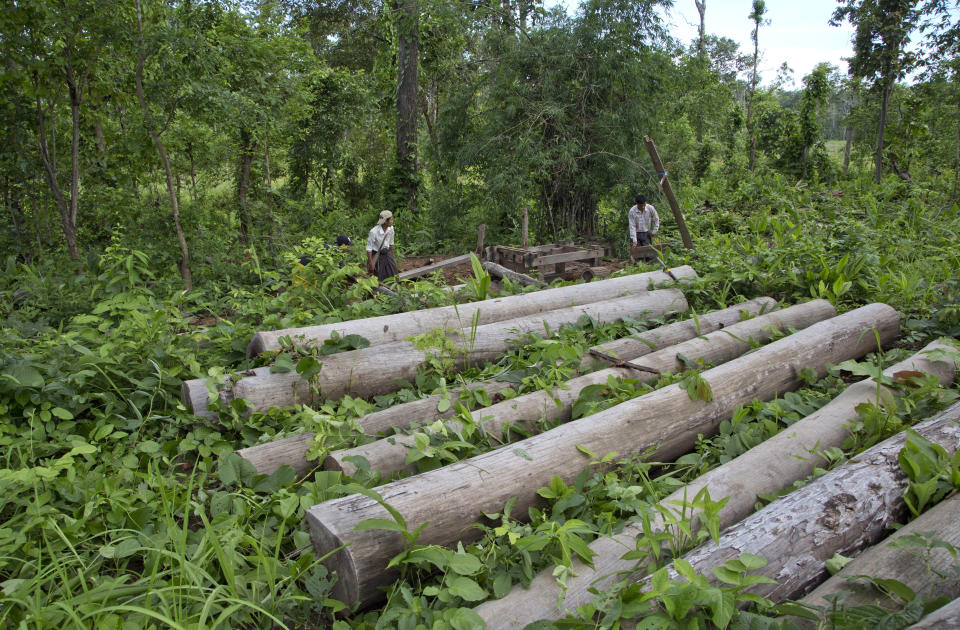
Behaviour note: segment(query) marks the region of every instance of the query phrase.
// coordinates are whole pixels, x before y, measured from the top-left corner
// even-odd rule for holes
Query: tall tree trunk
[[[960,184],[960,100],[958,100],[957,107],[957,143],[955,157],[955,161],[954,178],[952,196],[954,203],[960,201],[958,197],[958,184]]]
[[[268,237],[268,245],[271,255],[274,254],[274,250],[275,224],[273,208],[273,201],[274,201],[270,168],[270,156],[268,140],[268,134],[264,139],[264,164],[267,187],[267,204],[269,228]]]
[[[189,250],[179,218],[179,207],[172,169],[160,135],[153,123],[144,94],[142,78],[146,55],[143,38],[141,0],[136,0],[137,19],[140,42],[135,74],[136,92],[146,125],[156,147],[164,168],[168,194],[171,204],[175,229],[182,256],[179,267],[186,291],[192,290],[192,278],[190,269]]]
[[[47,181],[59,211],[63,231],[69,254],[72,260],[77,260],[79,256],[76,241],[76,231],[75,224],[71,218],[71,213],[58,182],[54,149],[50,148],[46,130],[46,116],[41,105],[39,91],[36,96],[36,106],[38,117],[39,131],[37,142]],[[38,227],[38,240],[39,238],[39,225]]]
[[[4,200],[5,204],[9,210],[14,224],[18,253],[22,253],[23,249],[22,226],[23,222],[22,217],[22,212],[16,191],[10,182],[9,175],[4,178]]]
[[[850,116],[853,110],[858,104],[858,92],[854,91],[852,95],[852,99],[848,106],[847,116],[845,130],[845,139],[844,158],[842,171],[845,176],[848,171],[854,130],[850,120]]]
[[[198,202],[196,183],[194,158],[192,148],[192,144],[188,143],[186,146],[188,157],[190,161],[191,196],[195,206]]]
[[[71,53],[69,45],[66,49],[66,62],[65,72],[70,98],[72,125],[71,152],[71,180],[70,213],[71,223],[76,227],[79,199],[79,147],[80,141],[79,118],[79,111],[82,99],[82,93],[79,87],[73,70]]]
[[[749,157],[748,167],[750,171],[754,171],[755,161],[755,136],[753,126],[753,109],[756,86],[756,79],[758,59],[758,48],[755,44],[753,63],[747,107],[746,129],[748,133]]]
[[[889,99],[893,89],[894,82],[891,78],[885,84],[882,89],[880,114],[875,163],[875,181],[878,185],[881,181],[882,173],[885,128]]]
[[[698,57],[703,57],[705,53],[705,16],[706,0],[694,0],[699,16],[698,39],[697,52],[698,50]]]
[[[253,141],[250,133],[245,127],[240,129],[240,144],[238,194],[238,198],[241,215],[241,237],[244,244],[250,245],[251,221],[248,203],[248,197],[250,182],[250,174],[253,158]]]
[[[404,176],[403,187],[406,193],[407,209],[414,213],[417,208],[417,183],[418,179],[417,148],[417,119],[418,115],[417,98],[418,64],[418,0],[397,0],[400,11],[397,65],[397,125],[396,144],[398,161]]]

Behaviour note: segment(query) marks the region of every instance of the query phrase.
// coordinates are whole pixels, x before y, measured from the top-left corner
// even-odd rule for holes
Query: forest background
[[[46,627],[139,627],[170,620],[188,626],[214,615],[231,627],[322,624],[331,620],[330,578],[310,555],[301,526],[304,508],[330,497],[336,480],[320,472],[307,483],[283,477],[256,479],[227,456],[234,450],[305,428],[348,427],[350,418],[436,388],[436,373],[390,399],[331,401],[321,412],[300,408],[244,416],[241,402],[209,423],[179,405],[179,382],[251,367],[243,352],[253,332],[381,314],[415,303],[366,298],[372,281],[348,282],[362,271],[364,237],[381,209],[395,210],[399,256],[468,252],[483,222],[487,243],[519,244],[521,208],[530,209],[532,243],[596,239],[626,257],[626,212],[639,192],[658,204],[667,240],[678,235],[642,143],[646,133],[655,140],[688,220],[696,250],[672,249],[665,257],[671,265],[691,263],[704,280],[687,291],[698,313],[764,294],[789,303],[824,296],[842,311],[872,301],[885,301],[901,311],[907,348],[939,335],[960,336],[958,177],[960,173],[960,26],[956,3],[945,0],[839,0],[833,19],[856,29],[849,70],[820,64],[795,89],[757,72],[766,24],[764,0],[756,0],[742,18],[754,27],[748,46],[710,32],[710,0],[694,0],[702,21],[693,42],[674,40],[661,21],[668,0],[586,0],[571,14],[534,0],[465,1],[377,0],[253,2],[13,0],[0,7],[0,263],[0,620]],[[342,231],[357,243],[345,256],[324,247]],[[419,299],[440,304],[446,295],[418,282]],[[579,330],[564,343],[597,342],[596,332]],[[316,454],[346,443],[338,428]],[[431,614],[410,603],[403,614],[422,621]],[[390,601],[405,607],[400,586]],[[473,298],[487,296],[479,277]]]

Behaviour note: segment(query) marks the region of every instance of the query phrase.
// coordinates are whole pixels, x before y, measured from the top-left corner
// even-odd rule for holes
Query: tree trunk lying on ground
[[[244,398],[249,408],[260,410],[300,403],[312,403],[320,397],[333,401],[347,394],[364,397],[385,393],[399,389],[398,381],[412,381],[420,367],[434,357],[451,362],[453,370],[461,370],[474,362],[493,359],[510,347],[509,337],[529,332],[537,332],[574,322],[585,315],[599,322],[611,322],[626,316],[637,317],[658,317],[669,312],[682,312],[688,308],[682,292],[676,289],[662,289],[538,314],[446,333],[438,332],[437,347],[416,348],[417,341],[400,341],[323,357],[323,367],[309,383],[296,372],[271,373],[269,366],[248,371],[234,382],[220,391],[221,400]],[[205,379],[183,382],[182,399],[196,413],[206,409],[209,395]]]
[[[928,615],[916,623],[905,629],[907,630],[960,630],[960,599],[954,599],[954,600]]]
[[[767,559],[766,567],[753,572],[773,579],[776,583],[753,585],[750,591],[777,602],[803,595],[827,576],[825,562],[837,553],[846,556],[856,555],[864,548],[877,542],[890,527],[905,520],[907,512],[903,496],[908,480],[901,468],[897,457],[907,441],[905,431],[869,449],[790,494],[770,504],[722,533],[717,544],[711,541],[682,556],[696,571],[716,583],[711,569],[748,552]],[[913,429],[927,440],[944,448],[951,457],[960,445],[960,403],[917,425]],[[678,579],[671,566],[670,579]]]
[[[595,365],[609,365],[617,361],[634,359],[700,335],[705,335],[740,321],[746,317],[766,313],[777,309],[776,301],[768,297],[760,297],[723,309],[618,339],[592,348],[583,357],[580,367],[584,368]]]
[[[535,430],[535,420],[542,418],[552,422],[564,422],[570,420],[573,405],[586,387],[607,383],[609,378],[631,378],[643,383],[654,382],[662,372],[680,372],[686,368],[680,355],[692,361],[703,360],[706,365],[714,365],[734,359],[751,349],[750,340],[764,344],[776,333],[791,328],[801,329],[836,315],[835,309],[825,300],[816,300],[731,325],[702,337],[698,337],[631,361],[632,367],[611,367],[567,381],[561,386],[529,393],[473,412],[473,421],[489,435],[498,436],[507,424],[519,424],[528,430]],[[359,456],[367,459],[372,470],[388,475],[397,470],[416,471],[416,464],[406,464],[407,453],[415,446],[415,437],[411,435],[397,435],[364,445],[330,453],[323,464],[326,470],[340,470],[352,477],[358,468],[346,458]],[[464,427],[458,418],[444,423],[448,433],[459,433]]]
[[[851,581],[852,576],[866,576],[882,579],[895,579],[906,585],[918,595],[954,599],[960,596],[960,582],[945,576],[955,576],[960,561],[943,548],[931,549],[928,557],[924,555],[924,550],[913,547],[908,551],[889,545],[906,535],[933,532],[936,538],[960,548],[960,494],[945,500],[884,540],[866,550],[804,598],[801,603],[830,609],[831,604],[826,598],[847,591],[838,603],[846,607],[868,604],[879,605],[892,610],[896,608],[892,599],[864,580]],[[802,627],[816,628],[816,624],[809,620],[795,620]]]
[[[479,532],[469,527],[486,513],[498,513],[510,497],[518,498],[513,514],[523,515],[537,499],[537,491],[556,475],[569,483],[589,462],[581,447],[599,456],[616,451],[621,457],[652,451],[652,456],[665,462],[690,450],[700,434],[709,434],[740,405],[756,398],[766,400],[800,385],[799,370],[809,368],[822,377],[828,364],[859,357],[876,348],[875,330],[882,343],[894,340],[900,323],[895,310],[883,304],[872,304],[817,324],[700,375],[712,392],[712,401],[693,400],[678,383],[500,449],[433,471],[388,484],[378,489],[383,499],[403,515],[410,531],[425,525],[418,538],[421,544],[447,545],[475,538]],[[326,562],[339,576],[333,596],[350,605],[356,602],[367,604],[383,595],[378,588],[393,581],[396,573],[386,570],[387,561],[405,547],[400,533],[381,530],[353,531],[357,524],[369,518],[391,519],[389,512],[376,502],[358,494],[315,505],[307,511],[307,522],[318,558],[338,549]]]
[[[247,356],[252,357],[267,351],[281,349],[279,338],[285,336],[295,340],[302,337],[305,344],[320,345],[334,333],[341,335],[356,334],[367,339],[372,346],[396,341],[437,328],[463,328],[471,325],[476,314],[480,325],[576,305],[604,300],[649,290],[652,285],[670,281],[669,276],[660,271],[615,278],[585,285],[573,285],[526,294],[485,300],[481,301],[321,325],[272,331],[262,331],[255,334],[248,345]],[[679,279],[696,278],[696,272],[688,265],[672,270]]]
[[[632,359],[654,352],[658,347],[663,348],[692,338],[698,334],[706,334],[738,322],[746,315],[756,315],[776,308],[776,301],[768,297],[761,297],[718,311],[711,312],[692,320],[687,320],[663,326],[634,335],[627,344],[619,346],[618,356],[621,360]],[[306,461],[306,456],[313,438],[313,433],[305,433],[235,451],[253,464],[261,474],[270,474],[282,465],[291,465],[301,476],[316,467],[319,463]],[[374,436],[382,432],[388,432],[393,428],[406,428],[417,422],[428,423],[439,419],[451,417],[456,411],[453,405],[443,412],[437,411],[442,395],[436,395],[396,406],[361,417],[357,421],[363,428],[366,435]],[[482,387],[490,396],[512,384],[492,381],[486,383],[475,383],[470,385],[471,390]],[[459,398],[459,391],[455,390],[451,392],[451,403]],[[586,360],[587,352],[583,365],[595,363],[599,359]],[[600,351],[602,347],[598,346],[590,349]]]
[[[777,492],[812,474],[815,467],[827,463],[819,454],[831,447],[839,447],[848,435],[848,421],[857,417],[856,405],[878,401],[877,383],[870,378],[852,385],[826,405],[745,453],[701,476],[660,501],[660,505],[679,510],[675,502],[692,500],[703,488],[707,488],[713,500],[729,498],[719,514],[721,530],[740,521],[753,513],[757,495]],[[592,568],[578,562],[573,565],[566,591],[562,593],[550,570],[542,571],[526,589],[517,584],[503,599],[487,601],[474,609],[487,623],[488,630],[520,627],[541,619],[556,619],[592,601],[595,596],[587,589],[606,590],[624,573],[636,566],[634,561],[621,559],[624,553],[634,548],[636,539],[644,533],[641,525],[630,524],[618,535],[598,539],[589,545],[595,553]],[[955,377],[957,366],[948,359],[930,360],[926,352],[950,347],[935,341],[912,357],[888,368],[884,372],[889,378],[902,372],[917,371],[935,375],[942,385],[948,385]],[[652,517],[650,526],[654,530],[663,529],[663,516],[658,512]],[[699,513],[688,506],[685,513],[692,519]]]
[[[536,286],[545,287],[549,284],[525,274],[513,271],[496,263],[487,261],[483,263],[483,267],[490,275],[499,279],[507,279],[525,286]]]
[[[407,427],[416,422],[431,421],[452,416],[456,411],[452,403],[459,400],[463,388],[451,389],[449,393],[451,404],[449,408],[442,412],[437,409],[443,395],[436,395],[387,408],[383,410],[371,413],[357,419],[365,435],[374,436],[397,427]],[[282,465],[291,465],[300,477],[320,465],[320,462],[309,462],[306,457],[314,437],[314,433],[303,433],[234,451],[249,461],[260,474],[271,474]],[[512,387],[512,383],[493,381],[469,383],[467,389],[474,390],[483,389],[491,398],[499,391]]]

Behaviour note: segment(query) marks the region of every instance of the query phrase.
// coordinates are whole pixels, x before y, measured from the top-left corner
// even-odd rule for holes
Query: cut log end
[[[266,344],[263,339],[260,332],[254,334],[250,341],[246,350],[246,357],[250,359],[260,355],[268,349]]]
[[[194,415],[212,418],[216,416],[207,407],[209,399],[209,393],[206,386],[206,379],[193,379],[183,381],[181,385],[181,400],[187,403],[190,410]]]
[[[320,519],[314,517],[308,511],[306,520],[315,552],[316,557],[321,559],[330,572],[336,573],[337,577],[331,593],[332,597],[342,602],[354,602],[359,600],[359,585],[357,577],[357,571],[351,554],[345,552],[345,546],[349,542],[344,540],[333,531],[326,527]]]

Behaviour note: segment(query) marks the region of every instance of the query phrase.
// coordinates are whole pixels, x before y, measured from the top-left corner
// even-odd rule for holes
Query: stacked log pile
[[[827,464],[822,453],[831,447],[839,447],[848,434],[847,423],[857,417],[856,406],[879,400],[878,384],[870,378],[852,385],[828,404],[735,459],[713,470],[664,498],[659,504],[679,511],[678,502],[688,502],[705,488],[713,500],[728,499],[719,513],[719,528],[726,528],[751,515],[758,495],[776,493],[811,475],[815,467]],[[603,590],[634,570],[636,562],[621,559],[625,552],[635,548],[637,538],[643,534],[643,527],[633,523],[616,536],[600,538],[589,545],[595,554],[592,568],[576,561],[567,582],[567,588],[562,591],[548,570],[536,577],[527,589],[517,586],[503,598],[483,603],[475,609],[491,628],[519,627],[540,619],[556,619],[593,600],[591,589]],[[909,359],[887,368],[883,374],[889,378],[899,374],[922,373],[934,375],[941,385],[947,385],[955,378],[957,365],[949,359],[931,360],[930,351],[949,348],[940,342],[934,342]],[[664,516],[657,512],[649,523],[652,530],[663,530]],[[695,518],[698,511],[686,507],[688,516]]]
[[[536,492],[556,474],[569,483],[588,462],[582,451],[600,454],[615,452],[621,457],[651,451],[658,460],[668,460],[689,451],[700,434],[708,434],[739,405],[755,398],[765,400],[800,386],[800,370],[807,367],[822,377],[828,364],[859,357],[876,348],[877,339],[886,344],[895,339],[900,322],[895,311],[886,305],[874,304],[816,324],[723,365],[703,372],[701,377],[711,391],[710,400],[693,400],[678,383],[508,446],[443,468],[388,484],[378,489],[384,501],[400,512],[411,530],[423,527],[418,541],[422,544],[451,545],[477,535],[470,525],[483,518],[484,513],[497,513],[512,496],[518,498],[514,514],[523,514],[536,501]],[[386,569],[387,561],[403,549],[403,537],[397,532],[379,530],[355,531],[356,524],[369,518],[391,519],[390,514],[377,502],[364,496],[353,495],[319,504],[307,511],[307,522],[318,558],[332,552],[327,564],[339,574],[334,596],[344,602],[367,604],[383,595],[378,588],[395,580],[395,574]]]

